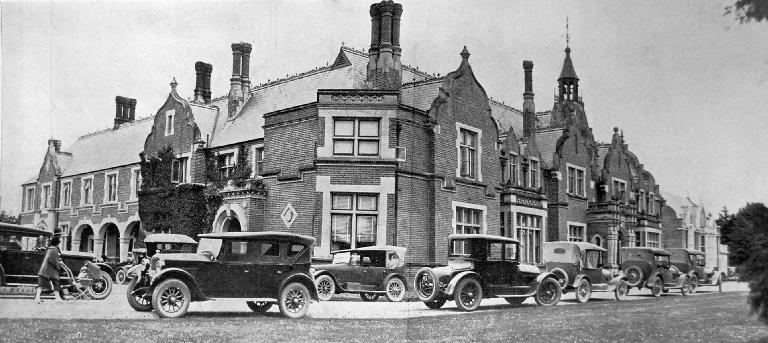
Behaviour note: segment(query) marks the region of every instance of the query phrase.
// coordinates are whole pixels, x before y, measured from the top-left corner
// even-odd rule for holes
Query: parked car
[[[329,300],[334,294],[347,293],[358,293],[364,301],[375,301],[382,293],[392,302],[402,301],[406,291],[406,285],[404,269],[406,248],[391,246],[371,246],[357,249],[341,250],[332,253],[333,259],[330,264],[314,265],[314,275],[319,299],[323,301]]]
[[[578,301],[583,303],[588,301],[592,293],[597,291],[608,292],[613,292],[616,300],[623,300],[628,292],[627,278],[619,271],[613,271],[605,265],[607,250],[599,246],[585,242],[556,241],[543,243],[543,258],[547,271],[555,275],[563,289],[563,293],[574,290]]]
[[[190,302],[208,300],[212,298],[243,298],[250,309],[256,312],[264,312],[277,303],[282,314],[290,319],[304,316],[313,300],[317,301],[317,294],[310,270],[311,251],[315,238],[282,232],[225,232],[199,235],[200,241],[196,253],[158,253],[151,257],[149,273],[151,281],[147,294],[151,294],[152,309],[161,317],[170,318],[186,315]]]
[[[38,278],[37,274],[46,254],[47,246],[52,233],[46,231],[14,224],[0,223],[0,286],[36,286]],[[96,255],[89,253],[66,251],[61,251],[61,257],[63,262],[71,272],[68,273],[76,275],[87,262],[94,263],[98,268],[97,275],[91,276],[87,290],[89,297],[98,300],[108,297],[111,293],[113,284],[111,275],[112,269],[104,263],[96,263]],[[62,270],[60,281],[63,289],[73,288],[73,278]]]
[[[554,274],[540,271],[536,266],[519,263],[519,240],[494,235],[476,234],[453,234],[448,237],[448,265],[434,268],[426,267],[419,270],[414,276],[413,287],[418,297],[428,307],[434,309],[442,307],[448,299],[453,299],[460,310],[471,311],[478,309],[482,298],[501,297],[511,304],[519,304],[529,297],[533,297],[539,306],[552,306],[559,302],[561,295],[561,287]]]
[[[146,248],[135,248],[129,252],[129,260],[121,264],[119,268],[116,272],[115,281],[119,284],[124,284],[130,281],[131,278],[128,273],[133,267],[142,264],[142,262],[146,257]]]
[[[186,235],[178,234],[168,234],[156,233],[147,235],[143,241],[146,248],[140,248],[134,249],[134,253],[142,257],[139,263],[132,266],[126,270],[126,278],[130,280],[127,289],[127,299],[130,306],[137,311],[152,311],[151,297],[151,293],[147,293],[151,282],[151,278],[149,274],[150,258],[158,252],[171,253],[192,253],[196,251],[198,242]]]
[[[644,286],[650,289],[656,298],[669,289],[680,289],[683,295],[688,295],[691,286],[689,276],[682,272],[676,267],[671,265],[670,258],[670,253],[664,250],[655,248],[633,247],[621,247],[620,252],[621,266],[627,278],[627,284],[631,287],[636,287],[641,290]]]
[[[697,287],[702,286],[718,286],[724,279],[723,274],[718,272],[716,268],[708,270],[705,266],[705,260],[706,256],[704,252],[696,250],[680,248],[667,249],[671,254],[670,260],[672,265],[676,267],[683,273],[689,276],[691,283],[691,293],[695,292]]]

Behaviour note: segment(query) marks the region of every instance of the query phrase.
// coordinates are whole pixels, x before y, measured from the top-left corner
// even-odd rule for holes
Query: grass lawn
[[[755,341],[768,338],[768,327],[749,316],[744,292],[734,293],[714,293],[685,297],[676,294],[660,297],[619,303],[612,300],[593,300],[589,303],[545,308],[529,305],[517,306],[484,306],[477,312],[465,313],[446,308],[451,315],[402,319],[319,319],[307,318],[292,320],[281,318],[276,312],[265,315],[234,313],[191,313],[185,318],[173,320],[87,320],[9,319],[0,321],[0,341],[34,342],[39,341],[73,342],[118,341],[147,342],[164,341],[227,342],[287,341],[292,342],[318,341],[333,342],[372,342],[439,341],[444,342],[483,341],[628,342],[732,342]]]

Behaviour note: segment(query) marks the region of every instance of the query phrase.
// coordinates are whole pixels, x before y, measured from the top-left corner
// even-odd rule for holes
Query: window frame
[[[88,205],[93,205],[94,201],[93,187],[95,183],[95,179],[93,175],[81,178],[81,195],[80,202],[81,206]],[[86,186],[86,180],[90,181],[90,188],[86,191],[85,184]],[[105,178],[105,185],[106,183],[106,176]]]
[[[138,191],[140,190],[143,180],[141,174],[141,167],[135,167],[131,169],[131,187],[129,197],[129,199],[134,200],[138,200]]]
[[[172,183],[189,183],[189,157],[185,155],[181,155],[173,159],[172,163],[171,178]]]
[[[518,172],[519,166],[518,168],[518,163],[517,154],[510,153],[508,160],[507,167],[509,175],[509,180],[511,185],[518,185],[518,179],[519,177]]]
[[[611,198],[621,196],[621,203],[626,203],[627,199],[627,181],[623,179],[612,177],[611,180]],[[622,196],[621,192],[625,192]],[[619,186],[617,189],[617,185]]]
[[[41,190],[41,209],[45,209],[45,210],[53,208],[51,199],[52,197],[52,183],[49,182],[42,185]]]
[[[72,206],[71,198],[72,194],[72,189],[73,183],[71,179],[66,179],[68,180],[61,181],[60,200],[60,207],[67,208]],[[65,190],[68,190],[68,195],[67,193]]]
[[[216,160],[216,167],[219,173],[220,179],[225,180],[229,179],[232,175],[238,156],[238,149],[228,149],[216,152],[215,156]],[[226,157],[231,155],[231,159],[229,159],[227,165],[223,165],[220,163],[222,157]]]
[[[334,236],[336,236],[336,227],[334,224],[334,218],[344,217],[349,219],[349,231],[346,233],[349,238],[349,249],[353,249],[368,246],[374,246],[377,244],[378,228],[380,218],[380,200],[381,194],[372,193],[330,192],[330,232],[331,236],[330,241],[331,248],[335,243]],[[373,241],[360,241],[361,236],[358,218],[369,218],[371,217],[375,218],[372,225],[373,231],[370,235]],[[360,197],[373,197],[374,209],[360,209]],[[350,197],[349,208],[341,208],[335,207],[336,202],[334,200],[338,197]]]
[[[587,225],[584,223],[567,221],[567,225],[568,229],[567,236],[567,240],[571,242],[587,242]],[[580,235],[571,234],[573,233],[572,229],[578,229]]]
[[[166,121],[164,131],[166,137],[169,136],[173,135],[175,130],[175,110],[170,110],[165,113],[165,119]]]
[[[520,262],[535,263],[541,262],[541,249],[542,243],[546,240],[543,238],[544,222],[544,216],[536,214],[516,212],[515,216],[514,237],[520,242],[520,246],[518,252]]]
[[[530,181],[529,183],[530,187],[535,189],[540,187],[540,177],[539,179],[540,172],[539,174],[540,165],[538,159],[530,158],[529,165],[530,172],[529,173],[529,177]]]
[[[586,197],[586,180],[587,178],[586,169],[582,167],[568,163],[566,163],[566,172],[567,182],[566,193],[573,196]],[[579,175],[581,175],[582,179],[579,179]]]
[[[32,186],[30,186],[24,187],[24,200],[25,206],[24,211],[27,212],[33,212],[35,209],[36,184]]]
[[[111,172],[106,172],[104,175],[104,190],[103,203],[117,203],[119,199],[119,171],[115,171]],[[110,176],[114,176],[114,199],[112,199],[112,193],[110,187],[111,187],[110,180]]]
[[[459,138],[459,162],[460,176],[464,178],[475,180],[477,176],[478,138],[478,133],[469,129],[461,128],[459,130],[460,137]],[[472,144],[466,143],[466,137],[471,137]]]
[[[334,156],[374,157],[381,156],[382,127],[381,118],[375,117],[332,117],[331,140],[332,145],[331,149]],[[376,123],[376,136],[363,136],[360,132],[363,123]],[[337,123],[342,122],[352,122],[352,131],[350,135],[337,134]],[[367,142],[376,142],[376,153],[361,153],[360,144]],[[351,153],[341,152],[337,149],[337,142],[351,142],[352,146]]]

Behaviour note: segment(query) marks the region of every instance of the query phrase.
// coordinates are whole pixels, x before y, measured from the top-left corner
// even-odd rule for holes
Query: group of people
[[[42,303],[41,295],[45,291],[46,293],[53,292],[56,302],[63,302],[67,300],[61,290],[59,276],[60,263],[62,263],[61,254],[59,247],[61,240],[60,236],[61,232],[59,230],[57,235],[56,234],[50,239],[44,259],[38,272],[38,285],[34,300],[36,304]]]

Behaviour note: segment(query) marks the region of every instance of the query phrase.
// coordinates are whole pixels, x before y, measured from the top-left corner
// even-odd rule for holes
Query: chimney
[[[249,77],[249,66],[250,54],[252,50],[251,44],[247,43],[241,43],[242,54],[241,69],[241,74],[242,92],[244,99],[247,98],[250,93],[250,85],[251,85]]]
[[[233,56],[233,68],[231,80],[231,88],[229,94],[229,112],[228,116],[231,118],[237,113],[238,107],[243,103],[242,82],[241,76],[242,58],[242,44],[238,43],[234,43],[231,45]]]
[[[390,0],[384,0],[380,3],[371,5],[370,12],[372,22],[371,39],[371,46],[369,54],[369,61],[367,69],[367,80],[371,87],[382,89],[399,89],[402,81],[401,75],[402,71],[402,66],[400,62],[400,57],[401,51],[399,39],[402,6]]]
[[[137,100],[120,96],[116,96],[115,101],[116,105],[116,109],[114,121],[114,125],[113,129],[117,129],[122,124],[134,121],[135,117],[135,111],[136,101]]]
[[[52,147],[55,153],[60,153],[61,151],[61,141],[59,140],[53,139],[49,139],[48,142],[49,149]]]
[[[196,79],[196,86],[194,90],[195,98],[194,96],[194,101],[200,103],[210,103],[211,98],[210,81],[212,70],[212,65],[199,61],[195,63]]]
[[[204,91],[203,95],[203,99],[205,103],[210,103],[212,95],[210,81],[211,81],[211,77],[212,71],[213,68],[211,64],[206,64],[203,81],[204,81],[203,86]]]
[[[536,119],[534,99],[534,94],[532,90],[532,75],[533,61],[523,61],[525,88],[523,95],[524,99],[523,104],[523,136],[527,138],[533,136],[535,132],[535,125]]]

